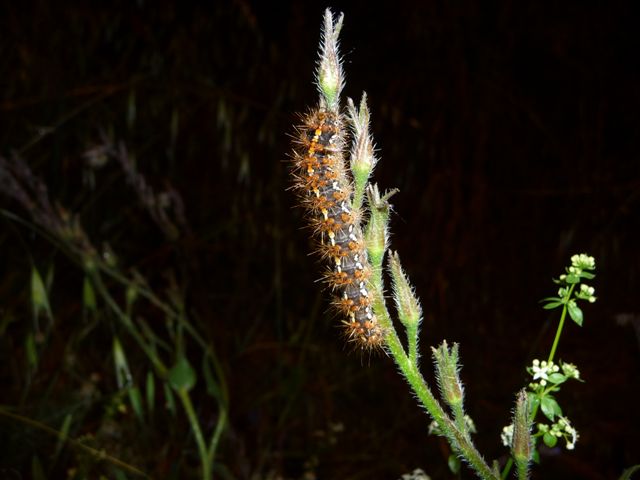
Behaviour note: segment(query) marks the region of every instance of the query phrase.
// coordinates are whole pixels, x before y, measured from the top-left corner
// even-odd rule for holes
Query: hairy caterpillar
[[[299,192],[303,205],[307,211],[312,229],[320,241],[319,252],[331,265],[324,278],[326,282],[337,295],[333,303],[339,312],[345,317],[342,322],[346,338],[361,348],[370,350],[382,346],[384,342],[384,333],[372,311],[370,294],[367,288],[367,280],[370,274],[370,268],[365,247],[361,225],[362,214],[352,206],[352,188],[344,158],[344,151],[347,136],[344,116],[328,108],[322,104],[303,118],[303,122],[297,129],[297,139],[294,143],[293,166],[294,185]]]

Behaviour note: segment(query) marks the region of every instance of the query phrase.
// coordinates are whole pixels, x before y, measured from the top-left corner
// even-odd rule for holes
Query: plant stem
[[[188,392],[185,388],[177,390],[178,394],[188,418],[190,425],[196,441],[200,458],[202,471],[202,480],[211,480],[211,473],[212,462],[209,457],[209,454],[199,422]]]
[[[215,453],[217,449],[218,444],[225,427],[227,423],[227,413],[226,409],[221,404],[218,421],[210,442],[207,454],[209,464],[212,464],[215,457]]]
[[[518,477],[519,480],[528,480],[529,477],[528,472],[528,462],[526,461],[517,461],[516,464],[517,471]]]
[[[547,362],[552,362],[555,356],[563,329],[568,310],[567,303],[564,303],[560,319],[552,346]],[[501,473],[501,479],[505,479],[509,473],[513,465],[513,458],[510,457]],[[535,420],[540,404],[536,404],[532,410],[530,417],[532,421]],[[576,284],[572,284],[570,287],[566,298],[570,300]]]
[[[454,451],[461,454],[482,479],[486,480],[490,479],[497,480],[498,476],[490,468],[470,440],[455,424],[444,411],[429,388],[416,366],[406,354],[394,328],[385,304],[382,287],[381,265],[373,265],[373,273],[369,283],[373,286],[374,298],[373,309],[381,325],[387,333],[386,345],[388,350],[404,377],[410,385],[416,395],[447,438]]]
[[[512,467],[514,462],[512,457],[509,457],[509,458],[502,472],[500,477],[502,480],[506,479]]]
[[[156,369],[161,378],[165,378],[167,373],[167,368],[151,347],[146,342],[129,317],[125,314],[110,294],[102,281],[99,273],[93,269],[87,272],[98,292],[134,338],[140,347],[145,353]]]
[[[446,436],[454,450],[465,458],[482,479],[497,479],[497,477],[484,460],[480,454],[467,437],[454,423],[448,416],[437,401],[419,372],[414,367],[405,354],[402,346],[395,332],[395,330],[388,333],[387,345],[391,354],[403,375],[424,406]],[[382,321],[383,325],[388,322]]]
[[[417,351],[418,341],[418,324],[417,324],[407,327],[407,332],[409,355],[409,359],[412,365],[418,368],[418,355]]]
[[[67,443],[73,447],[84,451],[91,455],[96,459],[100,461],[106,461],[127,472],[133,474],[146,478],[150,478],[147,474],[134,466],[107,454],[104,450],[98,450],[88,446],[79,441],[62,434],[58,431],[42,423],[27,417],[15,413],[0,407],[0,415],[4,416],[38,429],[58,438],[62,442]]]
[[[548,358],[548,363],[553,361],[563,328],[568,309],[566,302],[563,307],[562,313],[553,344]],[[568,292],[567,297],[567,302],[571,300],[573,290],[577,284],[572,284]]]

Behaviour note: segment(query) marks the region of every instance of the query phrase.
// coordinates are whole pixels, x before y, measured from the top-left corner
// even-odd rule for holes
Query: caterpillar
[[[336,295],[332,305],[343,315],[342,325],[346,339],[362,349],[371,350],[384,346],[384,333],[373,312],[367,282],[371,272],[361,227],[362,213],[352,206],[352,186],[344,159],[344,149],[347,142],[346,122],[343,115],[329,108],[321,102],[319,106],[304,117],[301,125],[297,127],[297,138],[294,142],[293,171],[294,186],[299,192],[302,204],[307,212],[310,224],[315,236],[319,239],[318,253],[330,264],[324,279]]]

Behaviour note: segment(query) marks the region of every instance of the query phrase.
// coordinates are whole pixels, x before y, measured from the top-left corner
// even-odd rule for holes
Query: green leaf
[[[32,332],[29,332],[25,340],[25,350],[27,359],[27,363],[30,369],[31,370],[35,370],[37,366],[38,362],[38,354],[34,336]]]
[[[57,459],[65,444],[67,440],[72,420],[72,414],[70,413],[66,415],[66,416],[59,432],[60,435],[57,443],[55,452],[54,459]]]
[[[593,274],[589,272],[583,271],[580,275],[582,278],[591,279],[595,278],[595,274]]]
[[[539,301],[540,303],[545,302],[559,301],[559,302],[563,300],[559,297],[545,297]]]
[[[548,303],[544,305],[543,304],[543,309],[548,310],[554,309],[564,304],[560,301],[555,301],[553,302]]]
[[[637,471],[640,471],[640,464],[634,466],[624,470],[622,474],[619,478],[619,480],[629,480],[631,479],[631,475]]]
[[[568,310],[569,313],[572,319],[578,326],[582,326],[583,322],[583,313],[581,309],[574,303],[569,303],[571,304],[567,304]]]
[[[552,448],[556,445],[558,438],[548,432],[543,435],[543,441],[547,447]]]
[[[538,407],[539,409],[540,400],[539,396],[531,392],[527,392],[528,398],[530,405],[531,410],[533,411],[537,410]]]
[[[548,419],[553,421],[556,416],[562,415],[562,411],[559,405],[555,399],[552,396],[548,395],[543,397],[541,401],[541,409],[544,414]]]
[[[564,383],[567,379],[567,378],[564,374],[557,372],[549,375],[548,378],[551,383],[558,384]]]
[[[87,276],[85,276],[83,284],[83,305],[86,310],[93,312],[95,312],[97,308],[96,298],[95,294],[90,278]]]
[[[540,457],[539,453],[537,449],[534,449],[532,455],[532,460],[537,464],[541,463],[540,462]]]
[[[155,379],[153,373],[149,371],[146,378],[146,395],[147,407],[150,415],[154,412],[155,399]]]
[[[576,284],[580,282],[580,276],[572,274],[568,274],[566,278],[566,282],[569,284]]]
[[[169,371],[168,380],[171,386],[176,390],[184,390],[188,391],[193,388],[196,382],[196,373],[185,356],[181,356],[173,368]]]
[[[135,414],[139,421],[144,421],[144,416],[142,404],[142,397],[139,389],[136,385],[128,389],[128,393],[131,404]]]
[[[31,283],[31,297],[34,314],[37,316],[44,311],[51,320],[52,316],[46,288],[40,274],[36,268],[32,266]]]
[[[124,350],[117,336],[114,336],[113,345],[113,353],[117,382],[119,388],[123,388],[132,384],[132,378]]]
[[[451,472],[456,475],[460,472],[461,468],[461,463],[458,457],[452,454],[448,456],[448,466]]]

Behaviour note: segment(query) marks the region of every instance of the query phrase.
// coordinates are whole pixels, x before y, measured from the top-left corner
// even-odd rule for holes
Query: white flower
[[[589,296],[593,295],[595,291],[594,287],[589,286],[585,284],[581,284],[580,289],[582,294],[589,295]]]
[[[580,298],[588,300],[590,303],[594,303],[596,299],[595,295],[594,297],[595,290],[594,288],[585,284],[581,284],[580,287],[580,292],[576,295]]]
[[[565,376],[579,380],[580,378],[580,373],[578,369],[574,364],[568,363],[563,363],[562,366],[562,370]]]
[[[548,379],[548,373],[550,373],[557,370],[557,366],[554,366],[553,362],[549,362],[545,361],[540,362],[537,358],[532,363],[531,371],[533,374],[533,381],[540,379],[540,385],[545,386]]]
[[[566,448],[569,450],[573,450],[578,439],[579,438],[577,430],[571,425],[569,419],[561,416],[557,424],[561,433],[564,437],[566,442]]]
[[[576,254],[571,257],[572,266],[582,269],[595,270],[595,261],[594,257],[589,256],[585,254]]]
[[[515,425],[511,424],[502,428],[501,439],[503,445],[507,447],[510,447],[512,442],[514,430],[514,426]]]

